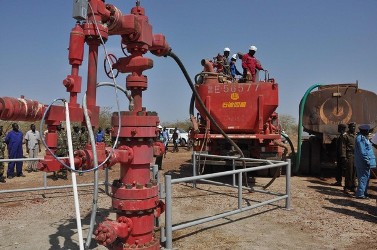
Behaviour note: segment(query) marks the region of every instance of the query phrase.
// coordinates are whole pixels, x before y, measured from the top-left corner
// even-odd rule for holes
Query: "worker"
[[[177,152],[179,151],[178,147],[179,139],[180,135],[179,137],[179,130],[176,128],[175,128],[172,136],[174,147],[172,152]]]
[[[11,159],[18,159],[23,158],[23,150],[22,146],[23,142],[23,133],[19,130],[19,126],[17,123],[13,123],[12,126],[12,130],[6,135],[5,140],[6,145],[7,143],[8,149],[8,158]],[[21,161],[16,162],[12,161],[10,161],[8,165],[7,174],[7,178],[12,179],[14,176],[14,167],[16,164],[16,176],[19,177],[25,177],[25,176],[22,171],[23,162]]]
[[[359,126],[359,132],[356,137],[354,154],[355,160],[355,164],[357,175],[358,181],[358,185],[355,197],[359,199],[368,199],[368,194],[367,190],[369,182],[370,173],[370,169],[376,167],[376,161],[374,153],[372,147],[371,143],[368,138],[370,127],[367,123],[363,125]]]
[[[336,182],[331,185],[333,186],[342,186],[342,181],[343,173],[345,169],[346,162],[346,158],[344,140],[345,133],[347,126],[344,124],[339,124],[338,127],[338,131],[339,135],[336,140],[336,147],[337,165],[336,174],[335,176]]]
[[[104,135],[103,140],[107,147],[112,147],[113,145],[111,132],[111,128],[109,127],[108,126],[105,130],[105,134]]]
[[[4,159],[4,154],[6,146],[4,139],[5,139],[3,133],[3,126],[0,126],[0,159]],[[0,162],[0,183],[5,183],[6,181],[6,179],[4,175],[4,163],[2,162]]]
[[[89,136],[89,135],[88,131],[87,131],[85,126],[82,126],[80,130],[80,141],[81,149],[85,149],[87,144],[88,144]]]
[[[229,60],[230,50],[227,46],[225,49],[224,47],[223,60],[223,73],[226,75],[230,75],[230,62]]]
[[[29,158],[37,158],[39,153],[41,152],[40,141],[40,135],[39,131],[36,130],[35,124],[31,124],[30,126],[30,130],[26,133],[25,137],[26,151],[29,155]],[[27,169],[28,172],[37,172],[37,161],[29,161]]]
[[[61,124],[60,123],[57,127],[57,147],[55,153],[57,157],[63,157],[67,156],[67,150],[68,146],[67,145],[67,137],[65,132]],[[64,179],[68,179],[67,174],[67,170],[64,166],[59,172],[63,173],[62,174],[62,178]],[[58,179],[58,175],[57,172],[54,172],[53,177],[56,181]]]
[[[237,54],[235,54],[231,57],[230,64],[230,72],[232,77],[235,78],[236,76],[237,75],[242,76],[242,75],[238,70],[236,67]]]
[[[164,128],[160,125],[157,126],[158,130],[157,138],[156,140],[160,142],[164,142],[163,129]],[[155,164],[157,165],[159,170],[163,169],[162,168],[162,165],[163,155],[156,155]]]
[[[356,138],[356,123],[352,122],[351,121],[348,125],[348,129],[347,133],[344,134],[343,138],[343,142],[344,146],[342,148],[342,157],[345,157],[345,180],[344,191],[347,195],[349,191],[351,192],[355,192],[356,184],[356,172],[354,162],[355,136]]]
[[[264,70],[260,63],[254,56],[257,50],[257,47],[253,45],[254,46],[250,46],[248,54],[246,54],[242,56],[242,67],[244,70],[244,76],[242,76],[248,80],[252,80],[250,81],[255,82],[256,78],[256,70]]]
[[[103,132],[101,127],[99,127],[97,132],[96,134],[95,141],[98,142],[103,142],[103,140],[104,132]]]
[[[79,150],[83,148],[81,148],[80,137],[80,130],[78,126],[76,125],[73,126],[73,131],[71,133],[72,141],[72,145],[73,151]]]
[[[166,127],[163,127],[162,135],[163,137],[163,142],[165,146],[165,149],[164,158],[166,158],[166,154],[168,149],[168,144],[170,139],[169,137],[169,133]]]

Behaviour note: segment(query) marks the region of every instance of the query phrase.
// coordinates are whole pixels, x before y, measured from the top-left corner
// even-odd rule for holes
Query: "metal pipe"
[[[96,104],[96,94],[97,74],[98,52],[98,48],[100,44],[98,40],[91,40],[87,42],[89,46],[88,66],[87,83],[87,91],[86,93],[88,97],[88,101],[87,103],[88,107],[93,108]]]
[[[72,187],[73,188],[74,204],[76,217],[77,229],[78,230],[79,246],[80,250],[84,250],[84,244],[82,232],[81,218],[79,202],[78,196],[77,183],[76,174],[73,170],[71,173]],[[70,168],[74,170],[75,170],[74,160],[74,156],[72,138],[71,130],[70,115],[69,111],[68,102],[65,102],[65,106],[66,126],[67,131],[68,147],[69,156]]]
[[[0,159],[0,162],[11,162],[15,161],[13,162],[26,161],[33,161],[42,160],[45,158],[18,158],[14,159]],[[69,157],[58,157],[58,159],[69,159]]]
[[[192,157],[193,167],[193,176],[196,176],[197,171],[196,168],[196,163],[197,165],[196,158],[196,151],[193,151]],[[193,188],[196,188],[196,181],[193,181],[192,186],[193,184]]]
[[[165,249],[169,250],[173,248],[172,241],[172,192],[171,188],[172,184],[170,175],[165,175],[165,190],[166,194],[165,203],[165,224],[166,236]]]
[[[197,176],[187,177],[176,179],[171,180],[172,184],[182,182],[188,182],[196,180],[212,178],[229,175],[232,174],[236,174],[246,172],[256,171],[270,168],[277,167],[281,167],[287,165],[287,163],[285,162],[280,162],[282,163],[277,163],[269,165],[259,166],[261,167],[255,167],[243,169],[234,170],[216,173],[203,175]]]
[[[239,158],[235,156],[229,156],[213,155],[202,153],[199,155],[202,156],[211,158],[228,159],[233,159],[243,161],[249,162],[247,161],[253,162],[251,161],[262,162],[280,162],[282,161],[274,160],[259,159],[255,158]]]
[[[242,207],[242,173],[239,173],[238,176],[238,209],[241,209]]]
[[[286,199],[287,195],[286,195],[279,197],[253,205],[249,206],[239,209],[219,214],[194,221],[193,221],[175,226],[172,227],[172,231],[178,230],[193,226],[207,222],[208,222],[221,218],[236,214],[255,208],[265,205],[284,199]]]
[[[289,159],[287,160],[288,164],[286,170],[286,192],[287,196],[286,201],[286,209],[289,210],[290,210],[291,204],[291,191],[290,193],[291,185],[291,160]]]
[[[48,187],[46,184],[46,186],[37,188],[26,188],[22,189],[6,190],[0,190],[0,194],[11,193],[24,192],[35,191],[48,190],[63,189],[67,188],[71,188],[74,186],[70,185],[56,186],[52,186]],[[80,187],[93,186],[93,183],[87,183],[83,184],[79,184],[76,186]],[[98,184],[103,185],[106,184],[103,182]]]
[[[284,193],[278,193],[265,190],[261,189],[256,189],[244,186],[242,186],[242,189],[245,190],[266,194],[278,196],[285,195]],[[238,186],[232,186],[232,185],[220,182],[208,180],[201,180],[201,182],[213,184],[220,185],[233,188],[238,188]]]
[[[232,175],[232,182],[234,187],[236,185],[236,181],[235,177],[236,179],[235,175]],[[232,170],[233,170],[237,169],[235,167],[235,161],[236,160],[232,159]]]

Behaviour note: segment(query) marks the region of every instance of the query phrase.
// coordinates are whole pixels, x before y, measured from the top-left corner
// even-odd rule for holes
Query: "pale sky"
[[[170,0],[142,0],[141,4],[145,9],[153,28],[153,33],[164,33],[174,53],[180,57],[192,78],[203,69],[199,62],[204,58],[211,59],[228,46],[232,54],[239,51],[246,53],[252,44],[258,47],[256,57],[261,61],[262,65],[279,84],[280,104],[277,112],[298,117],[298,107],[300,99],[308,88],[313,84],[350,83],[358,80],[360,88],[377,92],[377,0],[321,0],[313,1],[291,0],[267,0],[263,1],[245,0],[188,1]],[[8,1],[0,0],[2,8],[2,26],[0,44],[0,55],[1,96],[17,97],[22,96],[48,104],[55,98],[69,98],[61,81],[70,73],[67,50],[70,32],[76,21],[72,17],[72,0],[31,1],[19,0]],[[154,68],[143,73],[148,76],[149,88],[143,94],[143,103],[147,110],[158,112],[161,122],[181,120],[188,119],[191,91],[178,67],[171,58],[159,58],[149,53],[146,56],[154,60]],[[114,92],[111,88],[102,88],[97,91],[98,95],[97,105],[115,107]],[[122,56],[119,37],[110,37],[106,45],[107,50],[118,57]],[[124,13],[128,13],[135,4],[134,0],[105,1],[115,5]],[[110,81],[103,72],[103,49],[100,48],[98,75],[98,81]],[[83,93],[86,88],[87,61],[79,68],[83,78]],[[126,75],[119,75],[116,82],[124,87]],[[127,102],[122,101],[121,110],[127,110]],[[236,66],[241,69],[239,60]],[[120,95],[121,100],[125,100],[124,96]]]

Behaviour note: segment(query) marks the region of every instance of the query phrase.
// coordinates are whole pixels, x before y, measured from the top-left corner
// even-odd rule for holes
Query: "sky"
[[[313,1],[291,0],[212,0],[192,0],[188,1],[176,0],[141,0],[141,4],[145,9],[154,34],[160,33],[164,34],[174,53],[179,56],[192,78],[203,69],[199,62],[204,58],[211,59],[228,46],[231,50],[231,54],[238,52],[247,53],[249,46],[254,45],[258,48],[256,56],[264,67],[279,85],[279,106],[277,110],[278,114],[291,115],[297,119],[299,102],[307,89],[315,84],[350,83],[358,82],[360,87],[377,93],[377,0],[319,0]],[[1,89],[0,96],[19,97],[23,95],[28,99],[36,100],[49,105],[54,99],[70,97],[61,83],[70,72],[71,67],[68,62],[68,50],[69,34],[75,23],[72,17],[72,0],[29,1],[19,0],[8,1],[0,0],[2,8],[2,26],[0,44],[0,63]],[[171,58],[158,57],[147,52],[146,56],[154,60],[154,68],[143,72],[148,76],[148,89],[143,92],[143,104],[148,110],[157,112],[161,122],[181,121],[189,118],[189,106],[191,91],[181,71]],[[107,86],[97,90],[97,105],[104,107],[116,107],[115,91]],[[123,56],[120,47],[120,38],[116,36],[110,37],[105,45],[108,52],[113,54],[118,58]],[[124,13],[129,13],[135,2],[127,0],[105,1],[116,6]],[[99,51],[98,81],[111,81],[104,73],[103,65],[104,55],[102,46]],[[80,69],[83,78],[82,93],[86,88],[86,79],[88,50],[86,45],[85,52],[85,59]],[[123,95],[119,94],[121,110],[128,110],[128,104]],[[117,76],[117,84],[124,87],[126,75]],[[236,66],[241,70],[241,64],[239,59]],[[78,97],[81,104],[82,94]]]

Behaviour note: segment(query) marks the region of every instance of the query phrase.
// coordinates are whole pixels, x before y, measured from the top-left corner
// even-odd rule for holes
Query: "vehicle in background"
[[[338,128],[338,124],[348,124],[354,121],[358,126],[362,124],[369,124],[373,128],[377,127],[377,121],[376,117],[377,109],[377,96],[374,92],[359,88],[358,83],[345,83],[343,84],[331,84],[319,86],[317,90],[310,93],[307,97],[304,106],[302,121],[303,128],[310,136],[302,140],[301,159],[299,169],[300,174],[322,176],[330,170],[335,170],[337,166],[336,141],[339,135]]]
[[[188,132],[183,129],[178,128],[179,134],[179,145],[182,146],[186,146],[187,143],[189,139],[188,136]],[[174,131],[175,128],[165,128],[168,130],[169,138],[169,142],[173,143],[172,142],[172,139]]]

